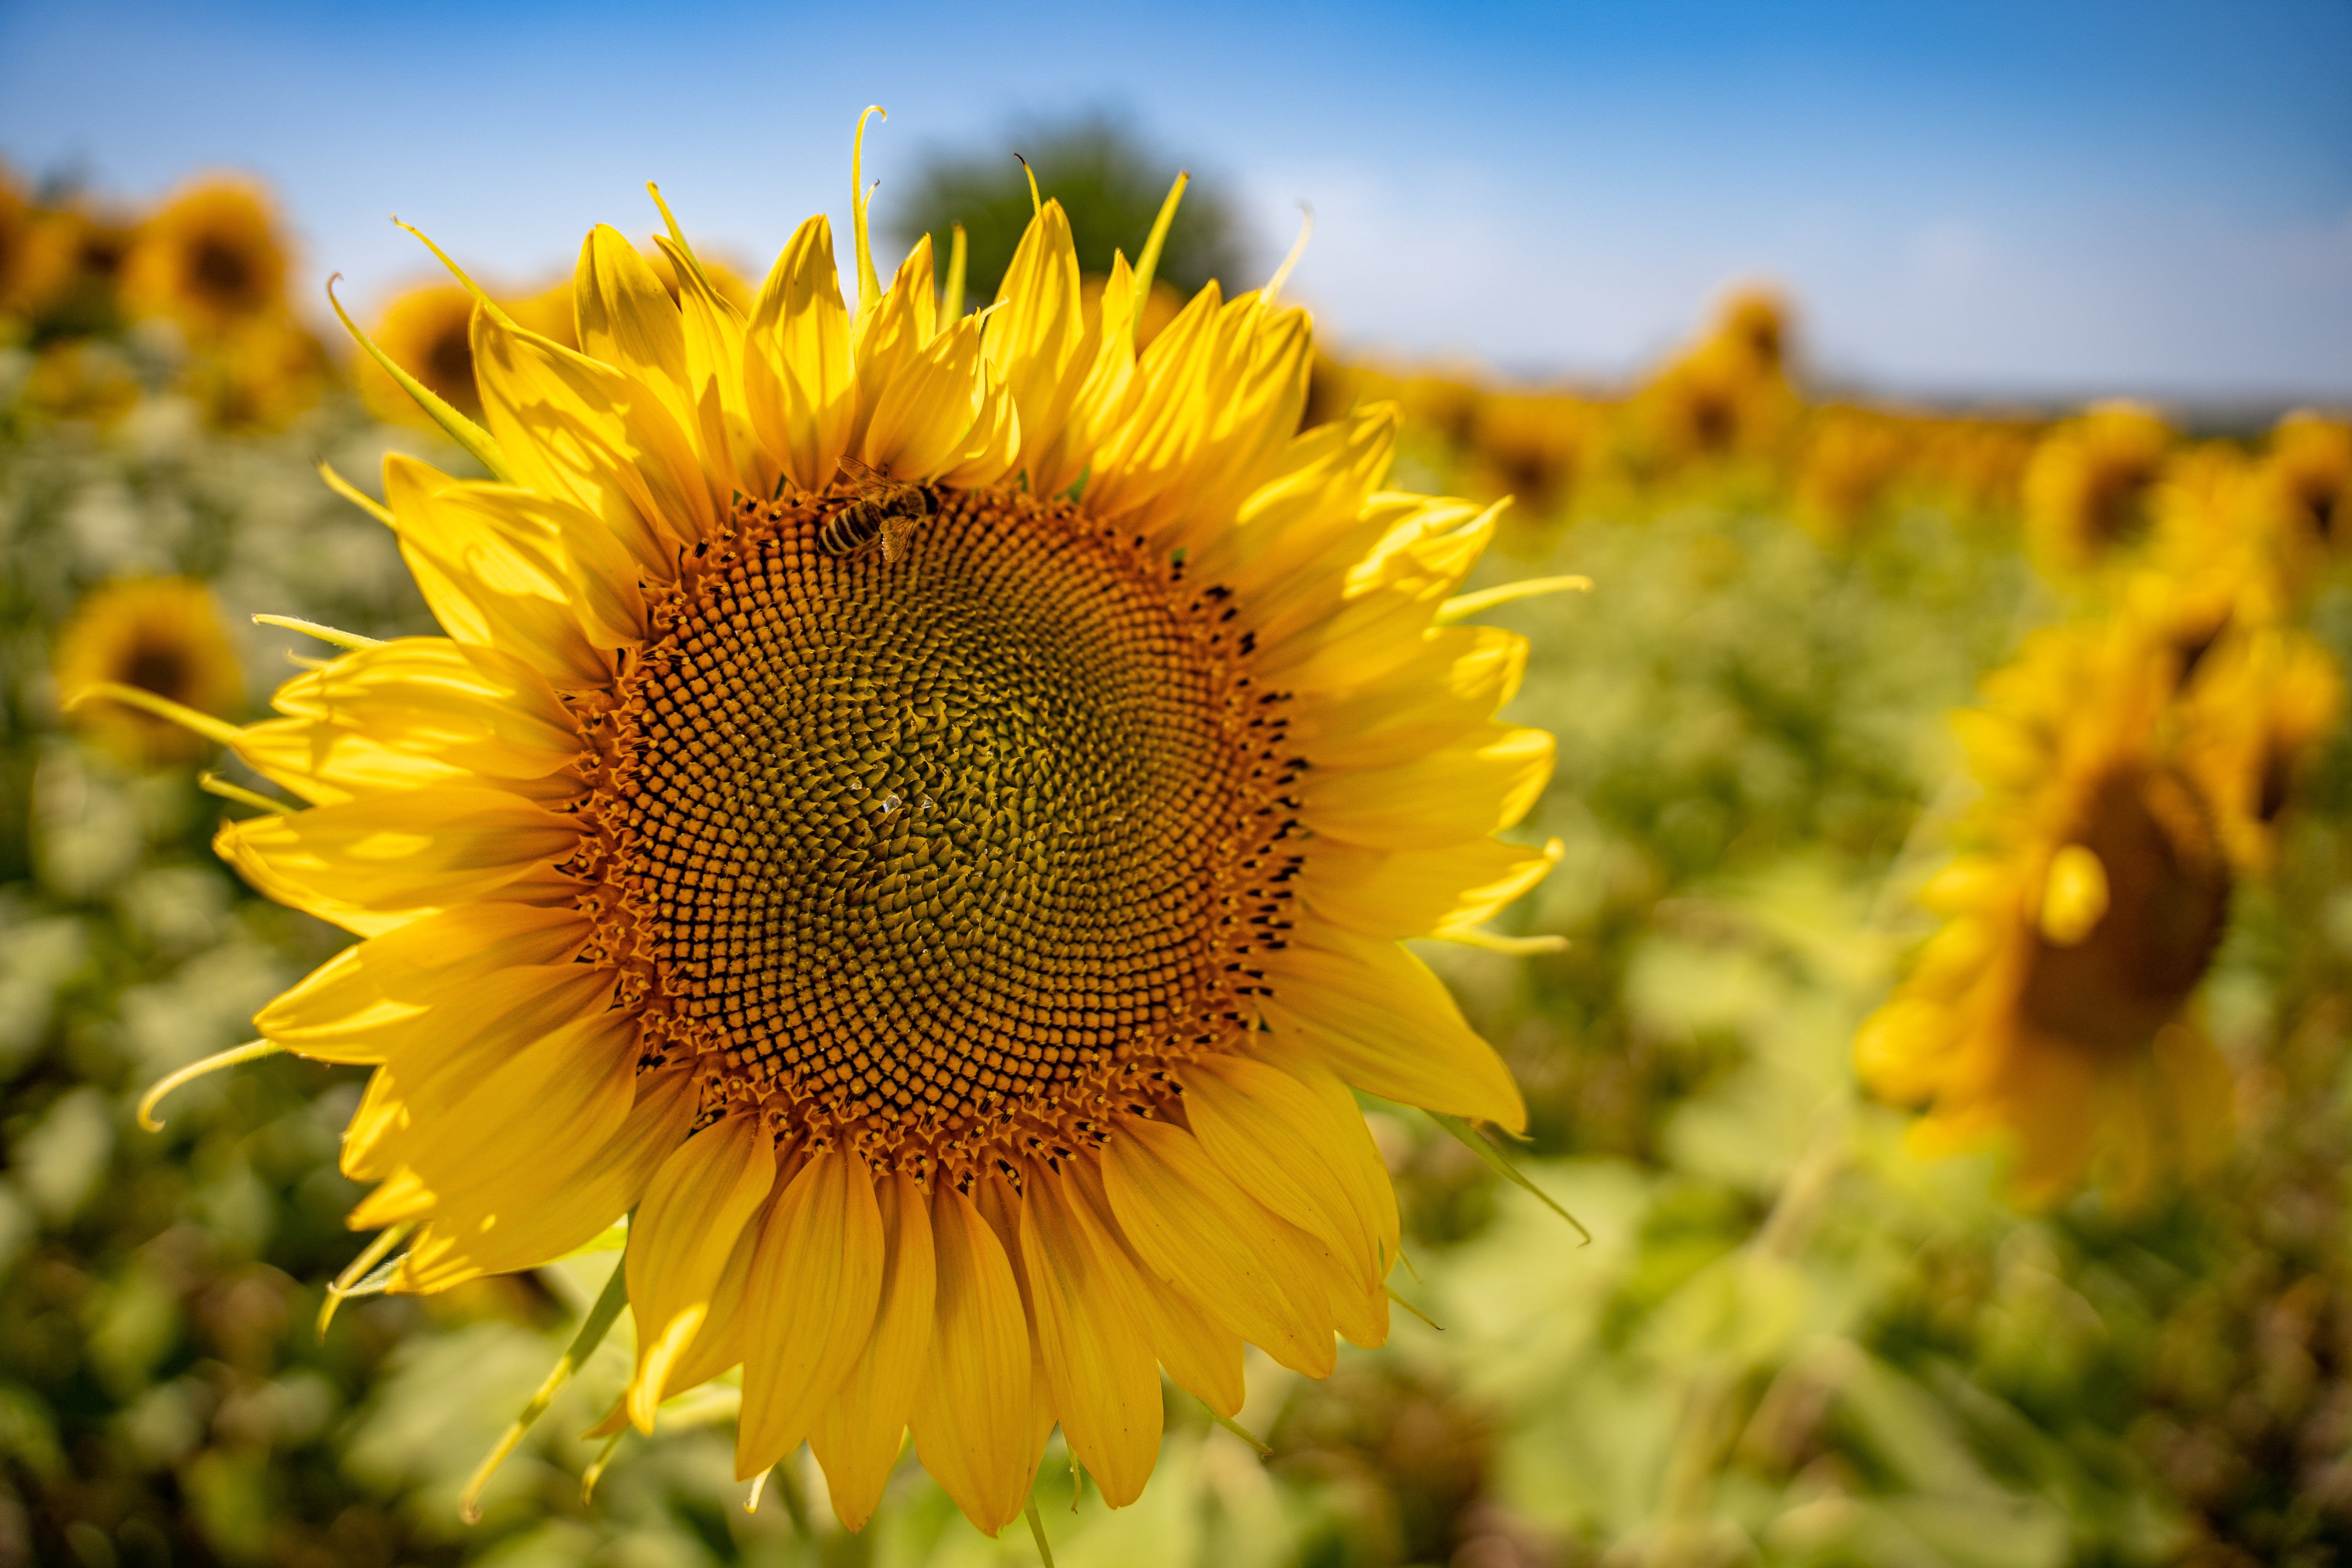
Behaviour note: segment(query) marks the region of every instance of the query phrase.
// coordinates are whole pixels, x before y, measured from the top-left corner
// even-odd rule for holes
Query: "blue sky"
[[[641,182],[657,177],[699,241],[762,263],[808,211],[846,215],[850,126],[867,101],[892,111],[869,140],[869,171],[888,184],[931,145],[1013,149],[1006,127],[1023,114],[1108,105],[1240,196],[1269,266],[1311,202],[1318,229],[1294,286],[1339,342],[1595,378],[1624,373],[1683,335],[1727,283],[1765,277],[1796,296],[1814,361],[1834,376],[1921,394],[2352,398],[2352,12],[2346,0],[2166,4],[1473,5],[1200,4],[1124,14],[1101,5],[822,7],[415,3],[394,8],[0,0],[0,153],[24,175],[74,168],[100,189],[146,197],[201,167],[249,168],[278,185],[302,241],[306,287],[340,269],[364,303],[420,271],[415,246],[385,221],[394,210],[486,270],[521,282],[564,267],[591,222],[651,228]]]

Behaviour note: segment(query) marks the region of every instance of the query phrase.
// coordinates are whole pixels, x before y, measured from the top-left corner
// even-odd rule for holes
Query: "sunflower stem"
[[[1257,1455],[1262,1461],[1270,1461],[1274,1456],[1270,1446],[1240,1425],[1237,1420],[1218,1411],[1202,1401],[1203,1406],[1215,1425],[1246,1443]]]
[[[1033,1493],[1024,1505],[1024,1516],[1045,1568],[1055,1568],[1055,1560],[1040,1511]]]
[[[627,1300],[625,1269],[616,1265],[572,1342],[542,1384],[469,1480],[458,1506],[461,1518],[470,1525],[482,1517],[478,1497],[494,1472],[572,1378],[578,1368],[599,1346]]]
[[[142,1096],[136,1109],[140,1125],[148,1131],[160,1131],[164,1124],[152,1116],[155,1106],[168,1094],[187,1082],[218,1069],[282,1052],[288,1047],[275,1041],[259,1039],[212,1055],[173,1072],[152,1086]]]

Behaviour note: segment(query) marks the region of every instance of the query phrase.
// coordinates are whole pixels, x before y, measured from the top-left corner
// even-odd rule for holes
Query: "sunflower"
[[[1769,290],[1743,289],[1727,300],[1706,336],[1663,369],[1634,395],[1630,407],[1640,458],[1653,467],[1670,470],[1682,464],[1710,465],[1727,458],[1758,456],[1777,445],[1794,421],[1799,403],[1785,365],[1790,326],[1784,304]]]
[[[0,163],[0,319],[25,314],[41,289],[40,248],[37,242],[38,228],[37,214],[16,185],[6,166]]]
[[[982,1529],[1017,1516],[1052,1426],[1117,1506],[1142,1490],[1160,1440],[1162,1373],[1228,1416],[1241,1405],[1244,1342],[1307,1374],[1332,1370],[1335,1337],[1381,1343],[1399,1221],[1386,1175],[1349,1089],[1516,1128],[1525,1113],[1510,1075],[1402,939],[1480,922],[1544,874],[1551,856],[1500,842],[1549,776],[1550,737],[1492,721],[1522,670],[1520,638],[1446,621],[1445,604],[1493,532],[1492,510],[1381,489],[1397,419],[1382,406],[1297,435],[1311,346],[1303,311],[1210,285],[1139,355],[1132,329],[1165,226],[1087,311],[1066,217],[1042,203],[990,311],[940,313],[928,239],[883,287],[871,260],[863,192],[855,210],[856,309],[841,298],[826,218],[802,225],[745,312],[712,287],[673,226],[658,242],[685,286],[674,302],[635,247],[608,226],[587,237],[575,278],[578,353],[478,301],[471,342],[488,429],[439,416],[493,477],[469,481],[393,455],[383,511],[447,636],[361,647],[279,690],[277,717],[226,736],[244,760],[309,805],[225,826],[217,846],[259,889],[365,937],[258,1016],[268,1042],[376,1070],[344,1139],[343,1169],[374,1186],[352,1222],[408,1237],[395,1288],[422,1292],[562,1257],[629,1213],[624,1279],[638,1350],[619,1415],[648,1430],[666,1398],[740,1366],[738,1474],[753,1479],[808,1441],[845,1522],[870,1516],[909,1427],[921,1462]]]
[[[1831,543],[1851,540],[1901,474],[1911,441],[1903,422],[1853,408],[1832,405],[1821,409],[1811,422],[1797,465],[1792,500],[1796,520],[1817,538]]]
[[[2276,862],[2278,826],[2321,742],[2336,728],[2345,703],[2344,681],[2336,659],[2316,639],[2298,628],[2273,624],[2233,628],[2202,661],[2184,700],[2183,760],[2212,804],[2224,847],[2242,874],[2266,874]]]
[[[243,321],[282,310],[289,255],[271,202],[258,187],[239,179],[214,178],[189,185],[146,219],[121,264],[121,290],[126,309],[133,315],[173,319],[199,337],[218,333]]]
[[[110,684],[133,689],[199,713],[220,717],[233,714],[242,706],[243,679],[212,595],[202,584],[183,578],[124,579],[100,585],[83,599],[59,635],[53,662],[58,689],[67,699],[92,685]],[[131,761],[156,763],[189,761],[201,752],[202,737],[154,713],[117,704],[76,708],[75,716],[103,744]]]
[[[2200,1160],[2225,1122],[2231,1088],[2227,1069],[2189,1008],[2223,929],[2232,881],[2214,806],[2183,756],[2172,704],[2182,669],[2179,652],[2126,616],[2095,627],[2049,629],[2029,639],[2018,660],[1986,681],[1984,706],[1961,716],[1960,731],[1984,795],[1965,826],[1966,849],[1921,895],[1945,921],[1892,999],[1863,1026],[1855,1046],[1863,1080],[1883,1098],[1928,1108],[1915,1133],[1927,1149],[1949,1149],[2006,1131],[2018,1146],[2017,1183],[2028,1196],[2047,1200],[2076,1182],[2095,1155],[2106,1157],[2118,1192],[2137,1192],[2160,1159]]]
[[[2304,410],[2284,416],[2273,433],[2255,479],[2267,519],[2288,533],[2306,566],[2315,566],[2326,557],[2352,548],[2352,426]]]
[[[2064,576],[2079,574],[2100,563],[2116,546],[2137,542],[2149,530],[2151,496],[2174,438],[2173,431],[2153,411],[2134,403],[2105,404],[2053,428],[2036,447],[2022,478],[2022,496],[2029,544],[2044,569]]]

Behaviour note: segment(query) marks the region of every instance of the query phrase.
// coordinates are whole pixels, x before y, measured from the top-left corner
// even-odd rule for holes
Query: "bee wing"
[[[852,482],[857,484],[868,484],[881,482],[887,479],[887,475],[868,465],[860,459],[845,452],[839,459],[839,467],[843,474]]]
[[[886,564],[894,563],[905,553],[907,542],[913,530],[913,520],[896,515],[884,518],[880,530],[881,551]]]

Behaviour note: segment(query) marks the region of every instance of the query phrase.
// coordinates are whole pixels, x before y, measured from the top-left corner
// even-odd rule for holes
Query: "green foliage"
[[[983,154],[940,152],[926,162],[903,195],[880,192],[889,231],[903,249],[929,233],[943,276],[952,225],[961,223],[968,233],[969,300],[982,306],[992,300],[1034,212],[1029,182],[1014,154],[1025,158],[1043,197],[1060,201],[1069,219],[1079,264],[1087,274],[1108,274],[1115,249],[1135,263],[1180,165],[1147,144],[1125,120],[1101,112],[1021,125],[998,149]],[[1214,279],[1230,294],[1254,285],[1243,273],[1244,244],[1236,211],[1213,182],[1196,178],[1185,194],[1167,238],[1156,276],[1188,295]]]

